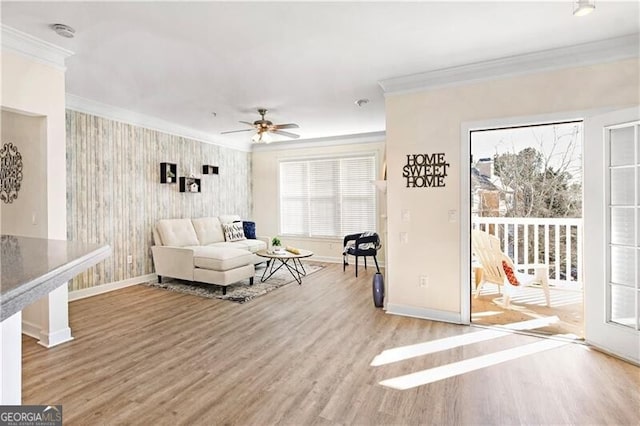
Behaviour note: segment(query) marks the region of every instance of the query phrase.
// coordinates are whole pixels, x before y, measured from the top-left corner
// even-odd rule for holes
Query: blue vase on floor
[[[384,293],[384,281],[383,277],[381,273],[376,273],[373,278],[372,286],[373,290],[373,298],[375,307],[383,307]]]

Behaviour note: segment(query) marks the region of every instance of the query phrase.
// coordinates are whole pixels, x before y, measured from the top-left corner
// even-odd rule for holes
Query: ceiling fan
[[[295,139],[299,138],[300,136],[296,134],[281,130],[284,129],[288,129],[299,128],[298,124],[293,123],[281,124],[273,124],[271,121],[264,119],[268,109],[260,108],[256,111],[261,115],[261,119],[257,120],[252,123],[245,121],[239,121],[252,127],[250,129],[236,130],[220,132],[221,134],[225,134],[250,131],[255,130],[257,133],[251,138],[255,142],[260,142],[269,143],[271,140],[269,133],[271,133]]]

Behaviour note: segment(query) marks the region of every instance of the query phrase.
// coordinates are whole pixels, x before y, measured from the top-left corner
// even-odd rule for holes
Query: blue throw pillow
[[[257,239],[256,234],[256,229],[255,222],[247,221],[243,221],[243,228],[245,236],[248,239]]]

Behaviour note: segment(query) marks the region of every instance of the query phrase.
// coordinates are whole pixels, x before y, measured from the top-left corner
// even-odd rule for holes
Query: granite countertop
[[[93,244],[74,241],[55,240],[7,235],[1,235],[0,280],[0,322],[6,319],[55,289],[83,271],[103,260],[111,255],[111,248],[107,245]]]

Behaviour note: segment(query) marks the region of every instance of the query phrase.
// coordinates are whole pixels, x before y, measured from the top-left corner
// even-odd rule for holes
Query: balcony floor
[[[554,287],[550,287],[551,307],[546,307],[544,293],[540,287],[533,286],[525,287],[512,297],[510,309],[503,309],[502,304],[502,296],[498,291],[498,285],[485,283],[477,300],[472,295],[472,323],[480,325],[503,325],[546,317],[557,316],[560,320],[548,326],[527,331],[548,335],[560,335],[573,334],[579,339],[584,338],[583,307],[583,294],[581,290],[577,289]]]

